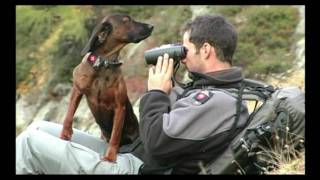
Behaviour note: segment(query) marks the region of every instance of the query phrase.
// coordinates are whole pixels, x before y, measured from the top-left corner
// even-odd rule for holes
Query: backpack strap
[[[244,83],[246,87],[252,88],[257,90],[268,91],[271,93],[272,93],[276,90],[275,89],[272,85],[264,83],[264,82],[259,81],[251,79],[246,78],[243,80],[243,84]]]
[[[234,138],[236,129],[239,121],[241,112],[242,98],[243,93],[245,86],[242,82],[240,85],[240,88],[238,94],[236,108],[236,117],[234,122],[230,130],[230,133],[228,137],[229,143]]]

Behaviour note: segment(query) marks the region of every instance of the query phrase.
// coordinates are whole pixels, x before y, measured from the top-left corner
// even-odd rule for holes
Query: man
[[[241,104],[240,111],[240,116],[236,118],[237,98],[227,93],[223,88],[238,88],[243,77],[239,68],[232,67],[232,57],[236,48],[237,36],[233,26],[220,16],[201,16],[185,26],[183,38],[183,44],[188,50],[186,58],[182,60],[188,70],[193,81],[183,88],[179,87],[172,88],[173,61],[167,54],[158,58],[157,64],[149,69],[148,90],[141,100],[140,105],[140,137],[132,144],[121,147],[116,164],[99,160],[105,149],[104,142],[79,131],[75,131],[71,142],[64,141],[57,138],[61,126],[44,122],[36,123],[30,127],[16,139],[16,173],[59,173],[120,174],[135,174],[139,173],[146,174],[194,174],[200,172],[202,166],[212,161],[219,156],[231,140],[244,125],[248,116],[248,112],[245,104]]]
[[[217,16],[202,16],[197,18],[192,22],[185,26],[183,38],[183,44],[188,50],[186,58],[182,61],[186,66],[189,72],[193,82],[182,90],[178,87],[174,88],[169,96],[171,89],[172,61],[167,65],[167,56],[159,57],[156,67],[149,70],[148,91],[142,98],[140,102],[140,138],[144,144],[144,148],[147,153],[143,155],[137,156],[142,158],[146,165],[151,164],[152,167],[157,166],[162,167],[168,165],[174,166],[174,168],[167,167],[174,173],[198,173],[200,170],[200,163],[205,164],[213,160],[225,149],[229,142],[243,126],[248,116],[247,107],[243,104],[241,108],[241,114],[234,133],[230,131],[235,119],[237,99],[221,89],[216,88],[237,87],[243,78],[240,68],[231,68],[232,59],[236,46],[237,38],[236,33],[232,25],[227,22],[224,18]]]

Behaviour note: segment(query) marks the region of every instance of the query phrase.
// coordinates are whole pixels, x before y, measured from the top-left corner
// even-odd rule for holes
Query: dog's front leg
[[[67,113],[63,123],[63,127],[62,131],[60,135],[60,138],[66,140],[70,140],[73,133],[72,127],[73,117],[75,112],[83,95],[77,88],[74,84],[73,84],[70,101],[68,108],[68,112]]]
[[[108,146],[108,148],[104,158],[103,159],[111,162],[115,162],[116,160],[119,147],[121,139],[122,130],[124,122],[125,114],[125,106],[120,106],[115,109],[115,115],[114,115],[112,131]]]

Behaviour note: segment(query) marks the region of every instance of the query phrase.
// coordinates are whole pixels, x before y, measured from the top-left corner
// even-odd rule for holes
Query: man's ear
[[[82,56],[91,51],[95,49],[104,42],[108,35],[111,33],[112,29],[112,25],[108,22],[104,22],[97,25],[94,29],[88,42],[84,48],[81,52],[81,54]]]
[[[208,59],[210,57],[210,53],[215,53],[211,51],[214,49],[212,49],[213,47],[208,43],[204,43],[202,47],[201,46],[202,55],[204,59]]]

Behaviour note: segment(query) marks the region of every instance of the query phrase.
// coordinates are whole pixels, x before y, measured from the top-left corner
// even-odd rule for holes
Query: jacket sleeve
[[[162,144],[161,142],[157,142],[158,140],[157,136],[158,138],[162,133],[162,118],[164,113],[168,113],[170,110],[170,100],[167,94],[159,90],[152,90],[148,92],[141,98],[139,111],[140,119],[139,127],[140,137],[144,145],[146,151],[151,154],[157,151],[155,148],[155,144]]]

